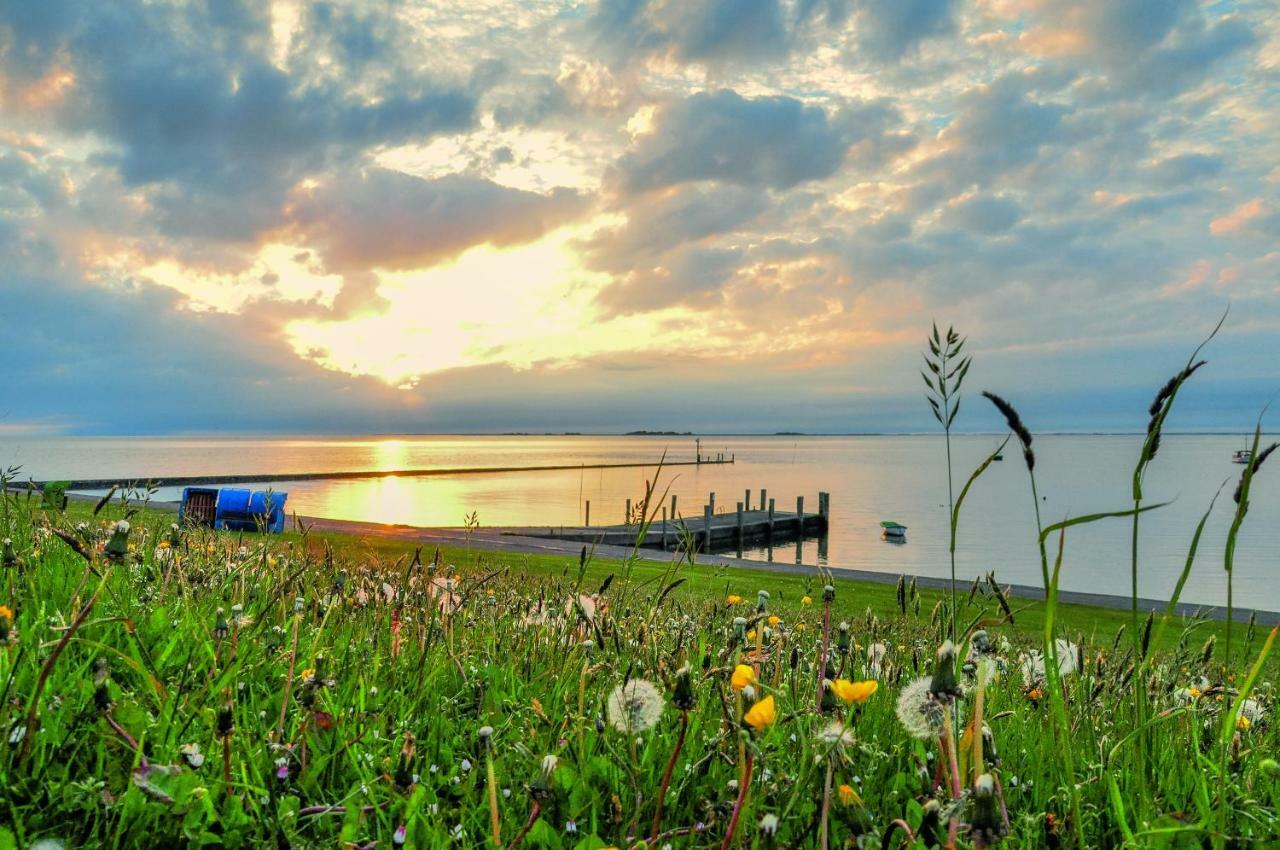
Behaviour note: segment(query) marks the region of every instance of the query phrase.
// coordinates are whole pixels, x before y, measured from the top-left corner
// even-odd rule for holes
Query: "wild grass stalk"
[[[960,408],[962,385],[972,363],[971,356],[962,354],[967,339],[959,336],[953,326],[948,328],[945,336],[941,336],[934,321],[931,335],[925,340],[930,352],[923,356],[928,373],[920,371],[927,388],[926,397],[934,417],[943,428],[945,441],[948,497],[948,510],[952,541],[955,536],[955,514],[956,508],[953,489],[951,429]],[[955,552],[953,544],[950,553],[950,620],[947,634],[954,640],[956,636],[957,601]]]

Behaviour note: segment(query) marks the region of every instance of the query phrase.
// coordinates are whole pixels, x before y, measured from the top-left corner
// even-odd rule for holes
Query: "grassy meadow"
[[[1260,425],[1235,491],[1215,496],[1234,504],[1225,552],[1198,552],[1206,518],[1189,530],[1186,564],[1165,611],[1139,610],[1140,517],[1160,507],[1141,488],[1180,388],[1203,364],[1193,356],[1156,395],[1124,509],[1072,517],[1038,529],[1045,600],[1012,599],[993,574],[970,585],[955,579],[945,591],[851,581],[815,570],[810,577],[702,565],[691,550],[668,563],[451,550],[416,552],[397,542],[295,531],[275,538],[176,527],[171,515],[122,498],[62,510],[0,488],[0,849],[77,847],[606,848],[918,848],[1275,847],[1280,836],[1274,644],[1276,636],[1242,617],[1214,623],[1175,615],[1174,605],[1192,569],[1220,569],[1230,602],[1235,539],[1247,516],[1251,481],[1275,446],[1262,447]],[[1132,524],[1132,605],[1126,611],[1060,604],[1057,593],[1065,537],[1102,520]],[[929,400],[948,443],[969,361],[960,336],[933,330],[926,359]],[[1007,421],[1038,509],[1034,438],[1008,400],[983,393]],[[953,542],[967,494],[992,458],[963,478],[948,467]],[[642,524],[660,501],[655,484],[641,501]]]
[[[1076,838],[1067,780],[1079,790],[1080,829],[1088,846],[1119,846],[1131,832],[1135,846],[1263,845],[1280,830],[1270,667],[1232,723],[1221,760],[1222,729],[1265,634],[1241,628],[1238,666],[1223,668],[1219,624],[1172,620],[1138,679],[1122,626],[1126,612],[1071,608],[1060,622],[1059,683],[1071,725],[1072,761],[1064,765],[1054,734],[1040,639],[1046,606],[1001,598],[988,583],[965,589],[958,606],[968,639],[947,644],[947,594],[881,585],[705,567],[452,551],[414,556],[403,544],[291,533],[279,539],[171,528],[172,515],[119,504],[44,511],[36,498],[9,495],[2,516],[10,538],[3,575],[0,729],[0,847],[270,846],[285,847],[794,847],[1071,846]],[[1140,686],[1152,712],[1144,734],[1136,734],[1128,712]],[[1141,745],[1147,754],[1144,778],[1133,754]]]

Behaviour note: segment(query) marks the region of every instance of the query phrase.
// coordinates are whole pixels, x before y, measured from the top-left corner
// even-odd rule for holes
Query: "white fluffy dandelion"
[[[1059,676],[1064,678],[1073,674],[1079,669],[1079,646],[1063,638],[1059,638],[1054,642],[1057,655]],[[1045,660],[1042,653],[1034,649],[1029,655],[1022,658],[1020,666],[1024,683],[1028,686],[1044,683],[1046,679]]]
[[[832,721],[817,732],[817,740],[826,747],[844,747],[851,746],[855,740],[854,733],[839,721]]]
[[[935,737],[942,732],[943,724],[943,716],[947,708],[930,694],[931,677],[925,676],[913,680],[901,690],[896,706],[896,713],[903,726],[911,736],[922,740]]]
[[[610,723],[618,730],[627,733],[633,733],[646,731],[654,727],[660,718],[664,705],[663,695],[652,683],[643,679],[632,679],[614,689],[607,700],[607,711]]]

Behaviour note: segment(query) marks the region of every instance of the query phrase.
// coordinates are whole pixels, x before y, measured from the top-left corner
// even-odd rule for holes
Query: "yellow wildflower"
[[[731,594],[726,597],[726,604],[730,606],[734,606],[740,604],[742,601],[742,597],[735,594]]]
[[[856,802],[859,802],[859,798],[855,790],[848,784],[841,784],[838,789],[838,797],[841,804],[848,806],[852,805]]]
[[[806,630],[807,626],[803,623],[797,623],[794,628],[796,632],[802,632]]]
[[[744,716],[744,722],[758,732],[762,732],[774,723],[776,719],[775,698],[771,695],[755,703]]]
[[[9,607],[0,605],[0,619],[12,622],[14,617],[13,611]]]
[[[309,680],[314,679],[315,673],[314,668],[307,668],[302,670],[300,675],[301,679],[305,681]]]
[[[842,679],[836,679],[832,684],[832,688],[837,697],[846,704],[865,703],[878,688],[878,682],[874,680],[869,680],[854,682]]]
[[[756,676],[754,670],[749,666],[740,664],[735,667],[731,677],[731,686],[736,691],[740,691],[747,686],[753,684],[756,680]]]
[[[746,638],[750,641],[754,641],[756,638],[756,630],[751,628],[746,634]]]
[[[1188,692],[1189,696],[1193,699],[1197,699],[1202,696],[1202,691],[1198,688],[1193,686],[1188,688]]]
[[[811,597],[806,595],[801,598],[801,604],[805,606],[811,605],[813,601]]]
[[[1242,714],[1237,717],[1236,724],[1237,729],[1242,730],[1247,730],[1251,728],[1253,722],[1246,716]]]
[[[776,627],[781,622],[781,618],[777,615],[773,615],[768,618],[768,622],[770,626]]]

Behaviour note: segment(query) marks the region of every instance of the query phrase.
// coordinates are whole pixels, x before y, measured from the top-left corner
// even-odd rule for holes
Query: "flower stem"
[[[665,798],[670,784],[674,768],[684,743],[688,725],[688,712],[681,710],[680,715],[680,724],[677,739],[665,769],[656,800],[656,809],[650,832],[650,844],[656,842],[659,833]]]
[[[721,845],[721,850],[727,850],[731,846],[737,828],[751,780],[754,753],[748,748],[744,764],[743,778],[740,782],[738,793],[724,839]]]

